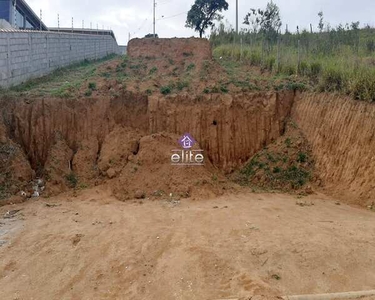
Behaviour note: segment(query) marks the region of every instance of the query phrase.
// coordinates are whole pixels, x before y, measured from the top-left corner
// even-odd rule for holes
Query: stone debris
[[[10,210],[12,211],[7,211],[4,216],[3,218],[6,219],[11,219],[15,217],[21,210]]]

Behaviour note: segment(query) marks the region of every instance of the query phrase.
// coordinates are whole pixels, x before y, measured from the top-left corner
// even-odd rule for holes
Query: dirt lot
[[[121,299],[160,300],[275,299],[287,295],[332,293],[374,289],[375,275],[375,187],[373,179],[375,175],[375,108],[373,104],[331,95],[300,92],[298,77],[279,78],[248,65],[212,58],[208,41],[192,39],[133,40],[127,57],[115,57],[96,62],[86,62],[14,88],[0,95],[0,246],[0,300]],[[183,133],[190,133],[197,141],[193,149],[202,149],[205,160],[204,167],[171,165],[171,155]]]
[[[0,248],[0,299],[180,299],[218,299],[236,297],[247,299],[254,295],[263,295],[265,300],[277,295],[354,291],[374,288],[375,276],[375,225],[373,212],[338,204],[323,196],[311,196],[301,199],[290,195],[245,193],[201,201],[167,199],[120,202],[102,187],[82,192],[77,195],[67,194],[55,198],[38,200],[0,208],[0,239],[6,242]],[[21,210],[12,216],[3,217],[8,211]]]

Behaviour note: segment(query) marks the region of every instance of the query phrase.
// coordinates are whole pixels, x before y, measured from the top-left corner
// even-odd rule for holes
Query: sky
[[[82,20],[85,28],[113,29],[118,42],[121,46],[127,44],[129,36],[133,37],[143,37],[147,34],[153,32],[153,0],[109,0],[103,1],[91,0],[25,0],[37,14],[42,10],[42,20],[48,27],[57,27],[57,14],[60,14],[60,27],[71,27],[73,18],[75,28],[82,28]],[[291,32],[298,25],[300,29],[309,28],[311,22],[315,30],[319,21],[317,14],[321,9],[324,13],[324,18],[331,26],[360,21],[362,26],[366,24],[375,25],[375,0],[367,0],[273,0],[280,8],[283,25],[287,24]],[[156,15],[156,31],[160,37],[184,37],[199,36],[191,29],[185,28],[186,15],[195,0],[157,0]],[[265,8],[267,0],[239,0],[239,20],[240,28],[246,28],[242,23],[247,12],[252,8]],[[225,21],[235,27],[236,0],[227,0],[230,9],[223,13]]]

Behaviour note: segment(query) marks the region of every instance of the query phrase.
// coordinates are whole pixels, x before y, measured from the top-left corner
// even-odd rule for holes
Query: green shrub
[[[305,84],[300,82],[291,82],[287,84],[286,87],[289,90],[296,91],[300,91],[302,92],[307,90],[307,88]]]
[[[192,64],[188,65],[187,70],[188,72],[194,69],[195,68],[195,64],[191,63]]]
[[[67,180],[69,185],[71,188],[75,188],[77,186],[78,180],[74,172],[72,172],[67,175],[66,176],[66,180]]]
[[[93,96],[92,95],[92,91],[93,90],[90,89],[86,90],[86,91],[84,95],[87,97]]]
[[[228,86],[222,85],[220,87],[220,91],[224,93],[228,93],[229,91],[227,87]]]
[[[300,152],[298,153],[297,162],[302,163],[303,163],[307,162],[308,158],[307,154],[302,152]]]
[[[152,69],[151,67],[149,74],[151,75],[157,72],[158,70],[158,68],[157,67],[153,67]]]
[[[170,94],[172,90],[170,86],[164,86],[160,88],[160,92],[164,95],[166,95]]]
[[[88,86],[89,90],[93,91],[97,89],[97,84],[94,82],[89,82]]]
[[[352,80],[351,78],[349,82],[349,86],[350,94],[357,100],[366,100],[371,102],[375,102],[375,72],[369,72],[361,71]]]

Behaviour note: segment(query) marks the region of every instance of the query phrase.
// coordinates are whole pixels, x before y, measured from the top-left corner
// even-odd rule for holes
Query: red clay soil
[[[357,101],[348,98],[324,94],[300,94],[296,99],[292,114],[293,118],[304,133],[311,146],[313,156],[316,162],[316,168],[324,186],[324,192],[341,198],[347,203],[356,204],[375,209],[375,104]]]
[[[45,195],[54,195],[72,188],[85,188],[113,181],[115,192],[120,199],[129,199],[139,192],[148,196],[162,192],[166,194],[199,195],[206,187],[201,188],[195,177],[201,177],[203,182],[207,183],[207,194],[219,195],[223,192],[217,183],[225,181],[222,174],[232,172],[240,168],[259,151],[282,139],[290,116],[301,129],[312,150],[312,160],[318,163],[316,178],[321,177],[321,184],[326,185],[329,190],[350,191],[345,199],[351,203],[373,207],[375,188],[372,182],[375,168],[373,164],[374,144],[374,105],[367,103],[360,103],[317,95],[303,95],[296,98],[293,91],[245,93],[226,93],[225,89],[202,93],[204,86],[220,84],[221,76],[226,76],[215,62],[211,60],[211,50],[208,41],[199,39],[142,39],[129,42],[129,59],[107,63],[98,68],[98,72],[105,74],[90,98],[78,94],[76,99],[1,99],[2,112],[0,123],[1,159],[0,198],[6,198],[23,190],[30,190],[29,182],[37,176],[43,177],[47,183]],[[185,132],[192,134],[206,154],[206,167],[184,172],[171,165],[169,152],[173,146],[178,146],[176,139]],[[161,89],[166,83],[171,90],[171,95],[161,95]],[[284,151],[295,160],[295,154],[276,145],[274,151]],[[155,155],[154,160],[143,159]],[[150,93],[145,93],[147,87],[151,87]],[[265,182],[259,177],[258,183]]]
[[[230,171],[247,161],[251,156],[281,135],[292,105],[293,94],[287,93],[272,94],[210,95],[194,98],[187,96],[170,96],[163,98],[158,98],[127,92],[116,98],[86,99],[69,100],[61,99],[48,99],[29,101],[9,101],[5,112],[13,118],[4,121],[3,137],[7,142],[11,139],[20,145],[30,163],[26,162],[25,166],[34,170],[47,181],[46,195],[53,195],[65,191],[73,186],[84,188],[102,183],[109,179],[127,176],[121,187],[128,187],[128,192],[119,197],[123,199],[133,197],[136,189],[142,186],[149,194],[161,189],[166,193],[193,193],[194,189],[201,190],[197,181],[210,182],[215,186],[222,171]],[[185,132],[191,133],[206,153],[206,168],[189,171],[180,170],[170,164],[171,148],[179,147],[177,140]],[[166,139],[159,140],[162,151],[156,165],[147,169],[147,161],[133,177],[134,161],[143,162],[139,155],[154,157],[156,146],[146,142],[158,133],[164,133]],[[141,173],[148,174],[157,170],[155,177],[161,180],[148,179]],[[221,194],[223,190],[213,187],[214,192],[207,189],[208,193]],[[133,187],[127,181],[134,182],[133,178],[138,182]],[[172,176],[179,183],[174,188]],[[10,172],[17,174],[19,169],[13,168]],[[149,182],[150,186],[144,185],[145,180]],[[186,180],[190,175],[192,180]]]
[[[133,39],[128,43],[127,54],[130,58],[146,58],[171,59],[177,62],[184,61],[190,57],[194,57],[195,62],[201,63],[203,61],[212,59],[212,52],[210,44],[207,39],[193,38],[181,38],[161,39],[148,38],[144,39]]]

